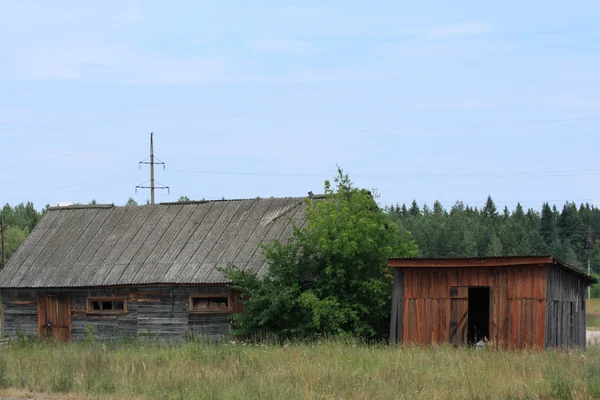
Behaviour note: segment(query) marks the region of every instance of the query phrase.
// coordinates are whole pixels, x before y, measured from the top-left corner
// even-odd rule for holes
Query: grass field
[[[600,330],[600,299],[596,298],[595,299],[591,299],[586,303],[587,308],[586,313],[586,324],[588,329],[595,329]]]
[[[438,347],[426,348],[370,346],[344,342],[331,341],[312,344],[270,345],[189,343],[170,346],[147,343],[111,345],[77,343],[69,345],[52,345],[34,342],[23,345],[14,345],[0,350],[0,396],[67,400],[82,399],[112,400],[117,399],[361,399],[585,399],[600,398],[600,346],[590,347],[585,353],[581,351],[559,352],[477,350],[466,348]],[[592,299],[587,304],[587,328],[600,329],[600,299]]]
[[[190,343],[170,346],[131,344],[110,348],[97,344],[51,345],[35,343],[24,346],[14,345],[0,351],[0,395],[22,395],[26,393],[49,393],[53,398],[76,399],[347,399],[587,399],[600,397],[600,347],[589,348],[585,354],[580,351],[565,352],[509,351],[444,347],[392,349],[386,346],[369,346],[335,342],[318,344],[296,344],[286,346]]]

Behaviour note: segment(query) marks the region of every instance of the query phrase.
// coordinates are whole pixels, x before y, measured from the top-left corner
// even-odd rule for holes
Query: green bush
[[[377,206],[375,199],[368,190],[355,188],[347,175],[338,169],[335,191],[329,182],[325,183],[325,199],[307,200],[306,223],[301,229],[294,226],[294,237],[285,244],[277,243],[262,248],[269,267],[267,274],[263,277],[231,267],[223,272],[233,281],[232,286],[244,300],[244,313],[236,316],[237,332],[250,337],[273,334],[283,338],[301,338],[328,335],[352,335],[369,339],[380,338],[388,331],[391,294],[391,279],[387,263],[388,257],[404,257],[417,255],[417,249],[408,232],[399,232],[397,225],[390,222],[387,213]]]
[[[600,283],[599,283],[591,286],[591,297],[594,298],[600,298]],[[592,276],[595,278],[599,281],[600,281],[600,275],[595,273],[592,273]]]

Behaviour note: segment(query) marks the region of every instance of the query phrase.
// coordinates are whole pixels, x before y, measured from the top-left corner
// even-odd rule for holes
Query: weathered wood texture
[[[45,289],[3,289],[3,305],[4,335],[13,336],[22,333],[30,335],[38,335],[39,328],[38,313],[38,301],[40,294],[53,292],[67,294],[70,299],[71,321],[71,337],[73,341],[84,340],[88,335],[88,327],[92,327],[96,338],[100,340],[109,340],[138,335],[172,339],[183,339],[189,334],[219,339],[229,334],[231,323],[230,313],[197,313],[189,310],[189,295],[203,294],[229,297],[232,311],[239,312],[242,305],[237,303],[237,299],[226,286],[162,286],[107,288]],[[88,313],[87,308],[87,297],[125,297],[127,301],[127,312],[110,314]]]
[[[70,341],[71,337],[71,317],[70,302],[68,294],[56,294],[48,295],[44,294],[38,296],[38,324],[39,326],[38,335],[42,337],[57,341]]]
[[[285,242],[293,236],[293,226],[302,227],[306,221],[305,215],[308,204],[305,198],[257,198],[245,200],[227,200],[164,204],[145,207],[117,207],[106,205],[58,207],[49,209],[40,222],[0,272],[0,287],[4,288],[109,287],[123,285],[225,284],[229,281],[220,269],[232,264],[241,269],[264,275],[268,269],[259,245],[276,241]],[[322,196],[313,196],[310,201],[315,201]]]
[[[576,346],[585,347],[586,343],[585,297],[586,291],[586,283],[583,279],[555,266],[549,266],[548,272],[546,322],[545,329],[546,334],[545,347],[551,347]]]
[[[547,269],[544,265],[526,265],[528,266],[449,268],[404,268],[403,337],[403,342],[422,344],[449,342],[464,343],[463,325],[467,322],[462,320],[468,304],[465,296],[451,296],[451,287],[490,287],[490,341],[495,345],[511,348],[544,347],[544,333],[546,310],[546,291]],[[458,329],[453,333],[454,328]]]
[[[404,320],[403,316],[404,292],[404,272],[397,268],[393,270],[393,280],[392,303],[391,317],[390,334],[389,339],[391,344],[402,343],[403,322]]]

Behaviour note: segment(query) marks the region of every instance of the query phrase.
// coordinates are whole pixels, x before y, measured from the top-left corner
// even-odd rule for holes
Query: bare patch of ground
[[[590,344],[599,344],[600,342],[600,330],[587,330],[586,333],[587,343]]]

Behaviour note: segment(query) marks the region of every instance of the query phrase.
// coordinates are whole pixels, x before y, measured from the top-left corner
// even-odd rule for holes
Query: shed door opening
[[[468,287],[468,327],[467,331],[468,337],[468,343],[474,344],[482,340],[489,339],[490,337],[489,331],[490,321],[490,287]]]

